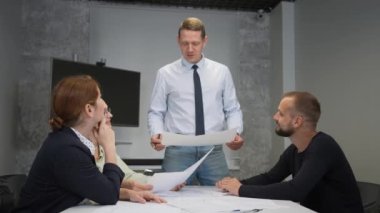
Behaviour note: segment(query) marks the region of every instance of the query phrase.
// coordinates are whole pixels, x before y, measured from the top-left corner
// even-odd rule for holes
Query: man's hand
[[[238,134],[237,134],[233,140],[230,142],[225,144],[232,150],[237,150],[241,148],[244,143],[244,141],[242,137]]]
[[[153,135],[151,138],[151,144],[152,148],[156,150],[157,151],[163,150],[165,147],[166,146],[161,143],[161,134],[155,134],[157,135]]]
[[[234,195],[239,196],[239,190],[241,185],[240,181],[235,178],[226,177],[216,183],[216,187],[223,190],[224,191],[228,192],[230,194]]]

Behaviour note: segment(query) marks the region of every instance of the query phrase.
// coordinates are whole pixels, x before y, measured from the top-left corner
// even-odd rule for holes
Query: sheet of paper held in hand
[[[151,177],[148,180],[148,184],[151,184],[153,187],[153,192],[159,192],[168,191],[172,189],[177,185],[184,183],[193,173],[205,159],[211,152],[214,148],[213,146],[200,160],[199,160],[191,166],[189,167],[185,170],[181,172],[168,172],[156,173]]]
[[[236,129],[231,129],[220,132],[216,132],[210,133],[203,135],[193,136],[195,135],[182,135],[173,133],[165,132],[161,134],[162,141],[161,141],[163,145],[168,146],[201,146],[218,145],[230,142],[233,140],[237,133]]]

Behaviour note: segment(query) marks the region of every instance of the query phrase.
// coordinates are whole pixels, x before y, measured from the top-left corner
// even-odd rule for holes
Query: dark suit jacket
[[[103,174],[96,167],[94,158],[91,154],[90,150],[84,145],[70,128],[62,128],[61,130],[50,133],[37,154],[27,179],[20,196],[19,205],[15,212],[59,212],[76,205],[86,198],[103,205],[114,204],[118,201],[119,197],[120,184],[124,176],[124,174],[117,165],[108,163],[104,165]]]

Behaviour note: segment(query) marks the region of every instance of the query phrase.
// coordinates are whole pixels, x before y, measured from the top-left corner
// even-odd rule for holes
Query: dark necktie
[[[202,96],[202,92],[200,78],[197,72],[198,66],[193,64],[192,69],[194,69],[193,76],[194,84],[194,88],[195,108],[195,135],[201,135],[205,134],[204,121],[203,103]]]

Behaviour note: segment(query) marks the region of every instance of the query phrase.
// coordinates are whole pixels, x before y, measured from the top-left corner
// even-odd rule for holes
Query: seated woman
[[[110,125],[106,124],[107,105],[101,96],[98,83],[89,76],[73,76],[62,79],[54,88],[52,100],[52,117],[50,124],[53,130],[45,140],[38,152],[21,193],[18,207],[14,212],[59,212],[76,205],[88,199],[102,205],[115,204],[119,199],[120,187],[124,174],[117,165],[115,142],[115,134]],[[102,173],[96,166],[94,157],[95,148],[89,138],[93,136],[97,139],[95,140],[104,148],[105,162]]]

